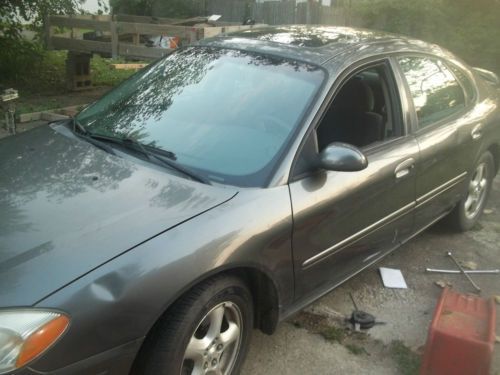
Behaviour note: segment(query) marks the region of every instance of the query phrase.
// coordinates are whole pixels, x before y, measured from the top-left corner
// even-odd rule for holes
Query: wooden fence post
[[[311,18],[311,5],[312,5],[310,0],[307,0],[306,9],[306,24],[310,24],[312,23]]]
[[[119,48],[118,43],[119,45],[119,37],[117,27],[117,22],[115,21],[115,17],[113,14],[111,17],[110,32],[111,30],[111,48],[112,52],[111,54],[113,59],[116,59],[118,56],[118,52]]]

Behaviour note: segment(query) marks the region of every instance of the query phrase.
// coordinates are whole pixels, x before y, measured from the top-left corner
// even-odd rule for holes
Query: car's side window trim
[[[397,68],[404,84],[408,103],[407,103],[412,112],[411,116],[412,120],[412,129],[414,134],[424,134],[446,124],[455,122],[466,113],[470,108],[467,103],[467,96],[460,82],[453,73],[446,62],[442,57],[431,54],[420,52],[404,52],[402,53],[397,53],[393,55],[394,63],[397,64]],[[464,93],[465,101],[464,108],[441,119],[433,123],[428,124],[424,127],[420,127],[408,82],[397,59],[399,57],[413,57],[428,58],[432,60],[439,60],[448,68]]]
[[[448,60],[441,59],[442,62],[450,71],[462,88],[466,98],[466,108],[471,108],[477,100],[478,95],[476,83],[472,75],[469,71],[458,64],[451,61],[446,61]],[[466,89],[465,89],[463,81],[457,76],[453,68],[454,68],[460,71],[465,75],[465,79],[467,79],[470,81],[474,95],[471,97]]]
[[[468,108],[471,104],[471,98],[469,98],[469,94],[468,93],[464,86],[464,84],[461,79],[458,78],[456,74],[450,66],[448,62],[444,60],[440,60],[442,64],[444,64],[458,83],[464,94],[465,100],[465,108]]]
[[[310,176],[317,172],[302,173],[294,176],[294,171],[298,160],[309,138],[313,136],[324,117],[334,100],[336,95],[344,83],[357,72],[372,66],[386,65],[387,73],[391,75],[390,89],[391,100],[395,103],[390,103],[397,106],[396,111],[401,115],[402,127],[402,135],[366,146],[363,150],[369,153],[391,144],[396,141],[410,134],[411,130],[403,113],[403,103],[399,95],[399,90],[397,86],[399,85],[398,79],[389,55],[382,56],[374,56],[360,61],[347,67],[340,73],[335,81],[331,86],[316,115],[309,125],[296,152],[289,172],[288,183],[294,182]]]
[[[402,104],[403,120],[406,124],[406,129],[408,133],[414,134],[418,129],[418,121],[416,116],[416,112],[410,90],[409,86],[400,65],[396,59],[400,56],[406,56],[403,54],[393,54],[390,59],[391,65],[395,75],[396,80],[399,90],[398,89],[400,101]]]

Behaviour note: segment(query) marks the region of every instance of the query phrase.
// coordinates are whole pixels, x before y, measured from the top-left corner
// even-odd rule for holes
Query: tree
[[[417,1],[397,0],[359,0],[353,3],[355,16],[359,19],[358,23],[367,28],[380,29],[421,39],[438,44],[450,50],[466,60],[470,64],[493,70],[500,73],[500,31],[498,24],[500,17],[500,2],[496,0],[421,0]]]
[[[25,73],[33,69],[43,54],[43,49],[38,40],[30,41],[23,38],[22,33],[24,28],[36,31],[39,35],[42,29],[44,18],[50,14],[73,14],[79,11],[82,0],[0,0],[0,49],[1,53],[0,62],[0,83],[4,83],[7,81],[18,81]]]
[[[180,18],[189,17],[197,15],[195,9],[197,9],[195,2],[188,0],[109,0],[114,13],[130,14],[139,15],[155,16],[158,14],[153,14],[153,10],[160,12],[162,17]]]
[[[0,0],[0,38],[20,38],[23,25],[28,24],[35,29],[40,30],[44,17],[50,14],[75,14],[79,9],[84,0]]]
[[[110,0],[110,4],[112,8],[114,13],[130,14],[139,15],[151,15],[152,8],[153,6],[154,0]]]

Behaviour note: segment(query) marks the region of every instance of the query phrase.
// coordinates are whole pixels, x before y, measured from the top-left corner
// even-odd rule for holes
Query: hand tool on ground
[[[350,323],[355,331],[362,330],[367,330],[371,328],[375,325],[382,325],[387,324],[384,322],[376,321],[376,317],[370,314],[363,311],[359,310],[355,301],[351,293],[349,293],[350,298],[354,306],[355,310],[351,314],[350,318],[346,318],[346,321]]]
[[[451,252],[452,251],[448,251],[447,254],[455,263],[461,272],[462,273],[465,275],[477,292],[480,292],[481,290],[481,289],[472,279],[468,273],[466,273],[462,266],[460,264],[454,257]]]
[[[456,274],[460,274],[463,273],[459,270],[436,269],[432,268],[426,268],[426,272],[431,273],[441,273]],[[498,269],[491,269],[489,270],[465,270],[465,273],[470,274],[499,274],[500,270]]]

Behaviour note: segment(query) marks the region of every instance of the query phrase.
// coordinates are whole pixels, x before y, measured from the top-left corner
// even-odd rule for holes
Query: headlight
[[[61,313],[46,311],[22,309],[18,310],[14,310],[0,311],[0,375],[21,367],[25,365],[48,349],[64,332],[69,324],[69,318]]]

